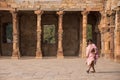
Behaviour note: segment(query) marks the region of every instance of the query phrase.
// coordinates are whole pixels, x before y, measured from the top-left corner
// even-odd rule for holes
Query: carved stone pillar
[[[19,46],[19,36],[18,38],[19,34],[18,31],[19,33],[18,28],[18,20],[17,22],[18,18],[17,20],[17,14],[18,14],[16,9],[14,9],[10,11],[12,15],[12,17],[13,21],[12,19],[13,25],[13,47],[12,58],[19,58],[20,57]]]
[[[115,11],[111,11],[109,12],[110,18],[110,33],[109,31],[110,35],[110,52],[109,56],[112,60],[114,57],[114,36],[115,24]]]
[[[101,32],[101,55],[103,58],[104,54],[104,46],[105,48],[104,43],[104,33],[101,29],[100,34]]]
[[[82,25],[83,23],[82,28],[83,26],[82,30],[83,28],[82,33],[82,57],[85,57],[86,51],[87,41],[86,43],[87,39],[87,16],[89,12],[88,11],[84,11],[82,12],[83,18]]]
[[[96,44],[98,48],[99,53],[100,53],[101,45],[101,38],[99,30],[97,28],[96,32],[97,36],[97,43]],[[96,27],[97,27],[97,26],[96,25]]]
[[[114,56],[114,29],[116,28],[111,26],[110,29],[110,37],[111,35],[110,42],[110,58],[112,58],[113,60]]]
[[[116,21],[115,32],[115,60],[120,62],[120,10],[119,10],[117,11],[116,12],[116,18],[115,23]]]
[[[103,52],[104,56],[108,58],[109,56],[110,50],[109,46],[110,42],[110,36],[108,30],[110,29],[107,27],[105,27],[102,29],[103,33],[103,40],[104,42],[103,47],[104,45]]]
[[[37,43],[36,54],[36,58],[42,58],[42,54],[41,45],[41,31],[42,33],[41,26],[41,16],[43,12],[44,11],[38,10],[36,10],[35,13],[37,16]]]
[[[0,56],[2,55],[2,47],[1,44],[2,46],[1,35],[2,37],[1,33],[0,31]],[[2,15],[0,15],[0,30],[1,32],[1,19]]]
[[[104,29],[106,26],[106,13],[103,11],[99,12],[101,13],[101,20],[99,30],[100,28],[101,38],[101,56],[104,56],[105,54],[105,36]]]
[[[57,58],[63,58],[64,57],[63,54],[63,48],[62,44],[63,32],[63,27],[62,29],[63,25],[62,27],[63,17],[63,13],[65,12],[61,11],[58,11],[57,14],[59,15],[58,24],[58,47],[57,54]]]
[[[105,44],[105,53],[107,58],[108,57],[108,58],[113,58],[114,55],[114,28],[115,26],[114,26],[115,25],[115,12],[110,10],[106,12],[107,15],[106,18],[107,18],[107,20],[106,23],[107,23],[106,28],[108,28],[107,31],[105,32],[105,38],[106,39],[105,42],[106,44]],[[106,38],[107,38],[107,39]]]

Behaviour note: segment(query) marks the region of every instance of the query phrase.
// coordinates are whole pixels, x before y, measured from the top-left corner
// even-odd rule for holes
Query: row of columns
[[[120,61],[120,22],[119,24],[120,20],[120,10],[116,11],[110,11],[106,13],[107,12],[102,11],[101,14],[101,21],[99,29],[100,29],[101,35],[101,49],[102,47],[101,52],[105,57],[106,57],[114,59],[112,58],[116,59],[115,60],[119,58]]]
[[[13,47],[12,58],[18,58],[20,57],[19,44],[19,37],[18,22],[17,15],[18,11],[15,9],[11,10],[10,12],[12,15],[13,29]],[[62,40],[63,34],[63,25],[62,27],[63,23],[62,25],[63,21],[63,16],[64,12],[62,11],[58,11],[57,14],[59,15],[58,19],[59,17],[58,22],[58,47],[57,54],[57,58],[62,58],[64,57],[63,52]],[[36,54],[36,58],[42,58],[41,41],[41,32],[42,34],[41,25],[41,17],[43,13],[43,11],[39,10],[37,10],[34,12],[37,16],[37,39]],[[86,37],[87,31],[86,33],[87,29],[87,19],[88,11],[84,11],[83,13],[82,11],[83,19],[83,28],[82,32],[83,30],[82,46],[83,44],[82,49],[82,57],[86,56],[84,55],[86,50],[86,44],[87,46],[86,39],[87,35]]]

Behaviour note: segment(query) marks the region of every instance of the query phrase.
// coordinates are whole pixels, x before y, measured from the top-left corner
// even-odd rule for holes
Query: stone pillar
[[[103,37],[104,45],[103,43],[104,48],[103,49],[103,53],[106,58],[109,58],[110,49],[109,48],[110,39],[110,35],[108,31],[110,29],[108,27],[104,27],[103,30]]]
[[[101,53],[102,58],[104,55],[104,46],[105,48],[104,43],[104,33],[101,29],[100,34],[101,32],[101,52],[100,50]]]
[[[83,27],[82,30],[83,28],[82,33],[82,56],[80,57],[85,57],[87,44],[87,16],[89,12],[87,11],[83,11],[82,13],[83,17],[82,26]]]
[[[110,28],[110,37],[111,35],[110,42],[110,58],[112,58],[113,60],[114,56],[114,31],[115,27],[113,26],[112,26]]]
[[[119,10],[117,11],[116,12],[116,18],[115,23],[116,21],[115,32],[115,60],[120,62],[120,10]]]
[[[65,12],[61,11],[58,11],[57,14],[59,15],[58,24],[58,47],[57,54],[57,58],[63,58],[64,57],[63,54],[63,48],[62,44],[63,32],[63,27],[62,29],[63,25],[62,26],[63,22],[63,13]]]
[[[10,11],[12,15],[12,17],[13,21],[12,19],[13,25],[13,47],[12,58],[19,58],[20,57],[19,46],[19,40],[18,35],[19,37],[18,31],[19,33],[18,28],[18,23],[17,19],[18,21],[17,16],[18,13],[16,9],[14,9]]]
[[[100,28],[101,38],[101,55],[102,57],[105,56],[105,33],[104,29],[106,26],[106,13],[104,11],[100,11],[101,15],[101,20],[99,30]]]
[[[114,49],[113,51],[114,47],[114,31],[115,19],[114,21],[115,17],[113,16],[115,16],[115,12],[110,10],[106,12],[107,16],[107,19],[106,24],[107,22],[106,29],[107,29],[105,34],[105,38],[107,38],[107,40],[105,40],[105,44],[106,42],[105,47],[105,51],[106,57],[111,58],[113,58],[114,54],[113,56]]]
[[[2,48],[1,44],[2,46],[2,42],[1,39],[2,41],[1,37],[2,39],[1,30],[1,19],[2,15],[0,15],[0,57],[2,54]]]
[[[37,43],[36,54],[36,58],[42,58],[42,54],[41,45],[41,31],[42,33],[41,26],[41,16],[43,12],[44,11],[38,10],[36,10],[35,13],[37,16]]]
[[[109,55],[112,60],[114,57],[114,36],[115,24],[115,11],[112,11],[109,13],[110,17],[110,55]]]
[[[100,32],[99,31],[95,32],[97,33],[97,46],[100,54],[101,43],[101,39]]]

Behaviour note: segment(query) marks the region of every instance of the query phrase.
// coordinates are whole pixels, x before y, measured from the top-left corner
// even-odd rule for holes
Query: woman
[[[98,53],[97,48],[91,39],[90,39],[87,41],[88,45],[86,51],[87,63],[88,67],[89,67],[87,71],[88,74],[91,68],[94,70],[91,72],[95,73],[95,71],[94,64],[95,64],[98,57]]]

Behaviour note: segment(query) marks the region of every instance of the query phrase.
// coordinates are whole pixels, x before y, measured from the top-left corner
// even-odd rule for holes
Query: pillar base
[[[62,50],[61,52],[60,50],[57,54],[57,58],[59,59],[63,59],[64,58]]]
[[[39,51],[37,51],[36,54],[36,59],[42,59],[42,53]]]
[[[81,58],[87,58],[85,56],[81,56]]]
[[[65,57],[63,56],[57,56],[57,59],[63,59]]]
[[[12,57],[10,58],[15,59],[19,59],[20,56],[19,55],[18,57],[19,53],[16,49],[14,52],[13,50]]]
[[[37,56],[34,58],[38,59],[42,59],[42,57],[41,56]]]
[[[17,56],[12,56],[11,59],[19,59],[19,57]]]
[[[81,58],[86,58],[86,55],[85,54],[81,54]]]
[[[120,55],[116,55],[114,60],[115,62],[119,62],[120,64]]]

